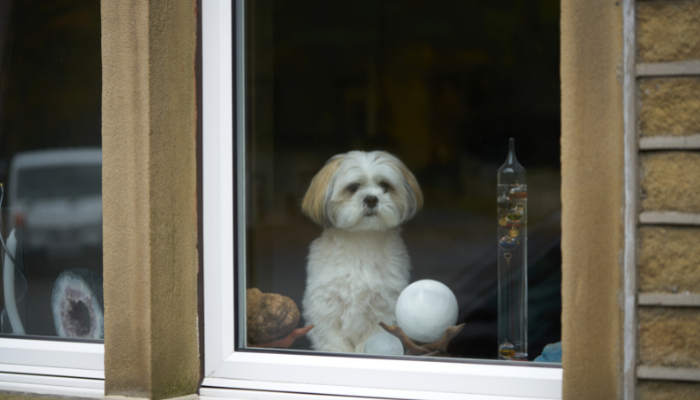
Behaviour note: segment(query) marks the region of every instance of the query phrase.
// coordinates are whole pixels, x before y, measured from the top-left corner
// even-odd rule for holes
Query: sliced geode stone
[[[88,339],[104,339],[104,321],[103,278],[101,274],[85,269],[71,269],[61,273],[54,283],[51,304],[57,336],[62,337]]]
[[[285,337],[297,327],[300,317],[300,313],[296,304],[291,298],[277,294],[271,293],[262,293],[258,288],[252,288],[247,290],[246,296],[247,320],[247,335],[248,343],[252,345],[271,342]]]

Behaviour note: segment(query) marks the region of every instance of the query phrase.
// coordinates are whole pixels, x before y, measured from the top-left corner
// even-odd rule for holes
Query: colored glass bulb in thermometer
[[[497,210],[498,214],[496,223],[498,246],[498,358],[505,360],[528,360],[527,344],[527,194],[526,171],[516,158],[514,139],[510,138],[507,159],[498,171],[497,182]]]

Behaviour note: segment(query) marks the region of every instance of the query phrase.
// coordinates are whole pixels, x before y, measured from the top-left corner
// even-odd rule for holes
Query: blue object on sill
[[[562,357],[562,346],[561,342],[556,342],[558,343],[549,344],[545,346],[543,350],[542,355],[539,356],[533,361],[538,362],[550,362],[561,363]]]

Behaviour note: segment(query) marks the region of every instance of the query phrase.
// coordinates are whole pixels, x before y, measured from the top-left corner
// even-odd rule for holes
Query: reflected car
[[[41,252],[50,257],[75,256],[91,249],[99,249],[102,245],[102,204],[101,181],[102,155],[100,148],[88,148],[86,149],[67,149],[36,151],[17,153],[12,160],[9,171],[7,199],[10,210],[11,224],[20,229],[25,253]]]

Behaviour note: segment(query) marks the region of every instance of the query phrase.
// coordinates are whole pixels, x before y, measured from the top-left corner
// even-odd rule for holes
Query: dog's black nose
[[[375,196],[366,196],[363,200],[366,205],[370,208],[374,208],[378,202],[378,198]]]

